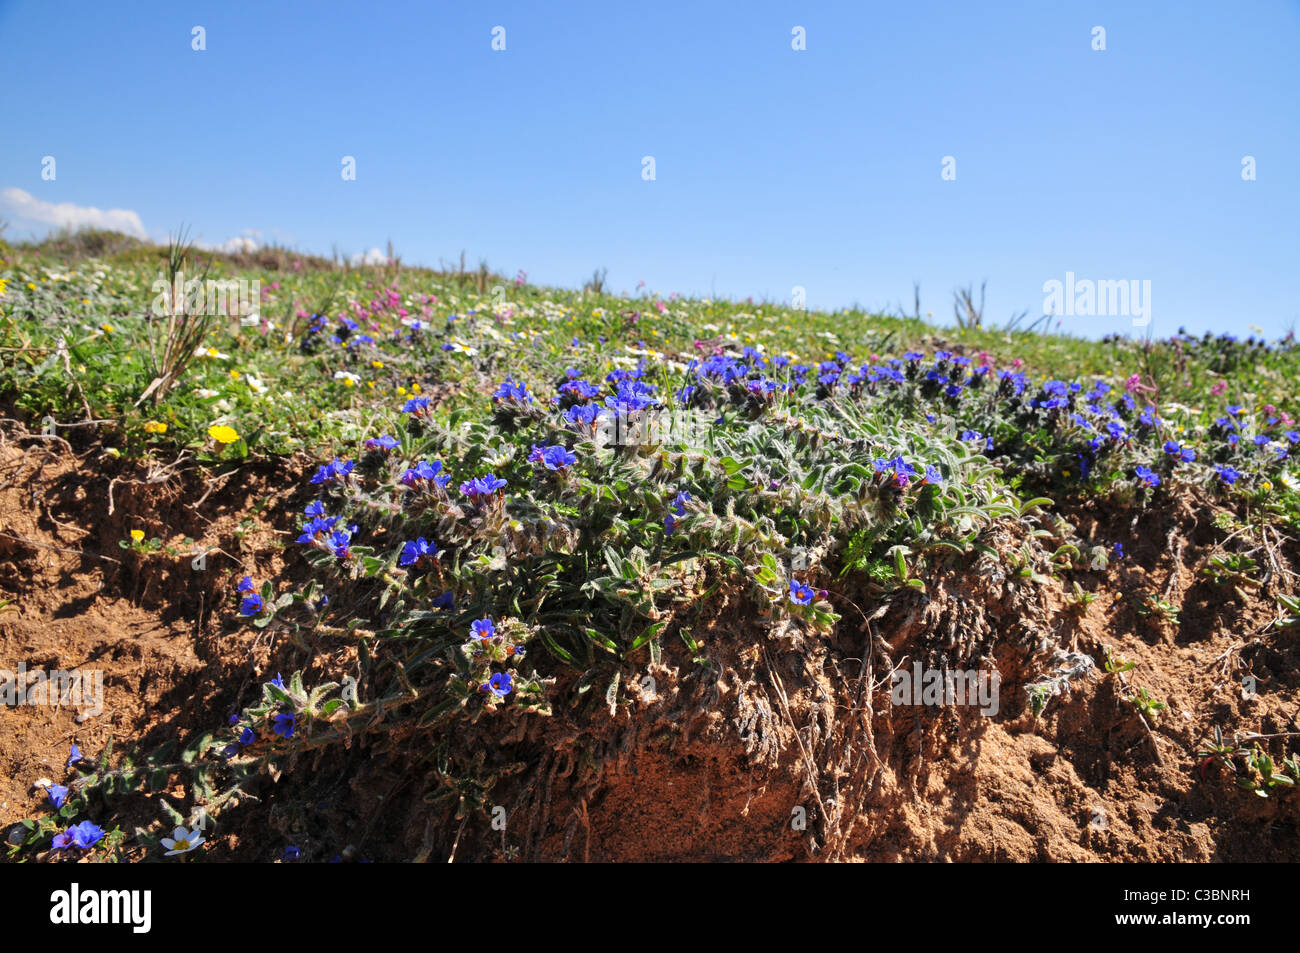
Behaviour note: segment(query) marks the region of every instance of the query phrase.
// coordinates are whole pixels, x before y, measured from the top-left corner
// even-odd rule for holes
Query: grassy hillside
[[[277,250],[232,257],[86,235],[4,250],[0,273],[0,394],[20,453],[65,454],[63,468],[108,491],[81,504],[87,554],[99,540],[98,588],[166,619],[193,618],[207,676],[202,702],[172,699],[167,731],[145,710],[107,736],[84,728],[86,759],[45,780],[68,788],[56,808],[43,789],[24,795],[25,827],[10,840],[14,858],[57,858],[60,831],[91,821],[90,857],[156,858],[174,825],[203,822],[206,858],[251,857],[249,831],[268,825],[310,857],[497,858],[1028,856],[1182,858],[1181,832],[1114,807],[1099,828],[1093,801],[1196,802],[1213,824],[1195,858],[1287,855],[1281,835],[1244,848],[1242,831],[1296,826],[1297,726],[1295,530],[1300,514],[1296,345],[1239,335],[1146,342],[931,326],[916,319],[676,297],[546,288],[489,273],[387,266],[350,268]],[[998,674],[997,712],[891,704],[891,673],[912,667]],[[703,787],[719,791],[715,818],[677,847],[646,843],[631,816],[657,831]],[[233,291],[203,314],[183,314],[179,277],[262,282],[250,308]],[[989,801],[988,786],[1025,785],[1034,821]],[[1040,743],[1074,767],[1053,781],[1013,776],[1019,763],[1050,775]],[[34,612],[21,575],[0,580],[12,614]],[[376,819],[373,791],[397,791],[414,805]],[[202,552],[205,602],[192,609],[190,562]],[[984,773],[954,809],[958,771]],[[329,764],[331,816],[314,817]],[[955,816],[985,817],[983,841]],[[222,546],[205,527],[231,516]],[[1041,833],[1067,816],[1075,835]],[[272,823],[279,802],[297,820]],[[916,820],[924,804],[946,820]]]

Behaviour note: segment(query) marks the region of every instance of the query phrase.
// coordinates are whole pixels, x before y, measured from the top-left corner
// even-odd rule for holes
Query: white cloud
[[[119,231],[142,239],[148,237],[140,218],[135,211],[123,209],[102,210],[98,208],[65,203],[54,204],[36,198],[23,190],[11,187],[0,191],[0,203],[9,213],[18,219],[61,227],[66,226],[73,228],[89,227]]]
[[[363,254],[356,254],[351,257],[350,261],[352,265],[386,265],[388,262],[387,254],[378,248],[373,248]]]
[[[220,243],[213,243],[207,242],[200,238],[195,243],[199,248],[229,254],[245,253],[254,251],[261,246],[261,231],[254,229],[245,229],[240,235],[231,237]]]
[[[224,242],[216,244],[204,244],[200,247],[223,253],[234,254],[255,251],[259,246],[258,241],[252,237],[244,236],[236,236],[228,239]]]

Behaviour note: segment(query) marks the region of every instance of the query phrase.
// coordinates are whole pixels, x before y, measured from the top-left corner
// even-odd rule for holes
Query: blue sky
[[[308,3],[274,2],[63,4],[0,1],[0,71],[9,106],[0,139],[0,209],[12,238],[43,234],[55,220],[100,221],[88,208],[128,212],[114,219],[161,239],[183,222],[210,244],[249,234],[315,252],[361,253],[391,241],[409,263],[469,258],[541,283],[576,286],[602,265],[613,288],[788,301],[800,285],[811,308],[911,306],[913,280],[921,282],[922,310],[950,319],[953,288],[988,279],[987,320],[1000,323],[1014,312],[1042,313],[1045,281],[1075,279],[1150,281],[1150,326],[1138,331],[1129,316],[1062,316],[1060,330],[1085,335],[1263,328],[1276,335],[1300,320],[1294,282],[1300,253],[1300,3],[889,3]],[[342,156],[356,157],[356,180],[342,180]],[[1255,157],[1256,180],[1242,181],[1242,157]],[[193,26],[204,27],[206,50],[191,49]],[[492,50],[493,27],[505,27],[505,51]],[[793,27],[805,28],[806,50],[792,50]],[[642,179],[642,157],[655,157],[655,180]],[[55,157],[56,179],[42,179],[43,157]],[[1105,51],[1093,50],[1093,27],[1105,27]],[[944,156],[955,158],[956,179],[941,178]]]

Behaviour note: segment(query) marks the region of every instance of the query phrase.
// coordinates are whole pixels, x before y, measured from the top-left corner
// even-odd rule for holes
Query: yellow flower
[[[162,434],[166,432],[168,428],[167,424],[156,421],[147,421],[144,425],[144,429],[147,433],[158,434]]]
[[[30,290],[36,290],[36,286],[35,284],[31,282],[27,282],[27,288]]]
[[[399,386],[396,391],[398,396],[405,396],[407,392],[406,388],[403,386]]]
[[[0,278],[0,298],[6,294],[7,279]]]
[[[238,380],[240,376],[240,372],[236,370],[232,369],[229,373],[232,380]]]
[[[137,529],[130,530],[131,539],[137,543],[143,541],[145,537],[145,533],[141,530]]]
[[[374,368],[378,369],[382,369],[384,367],[384,363],[379,360],[372,360],[371,364]]]
[[[414,383],[411,389],[413,393],[417,394],[421,394],[421,388],[418,383]]]
[[[352,377],[348,377],[343,379],[344,386],[350,388],[355,386],[355,382]]]
[[[113,326],[109,324],[105,323],[100,325],[100,329],[106,333],[111,333],[115,330]]]
[[[208,431],[209,436],[223,445],[230,444],[240,439],[239,434],[231,427],[225,425],[211,426]]]
[[[1266,491],[1271,491],[1273,487],[1272,483],[1266,480],[1261,483],[1262,490],[1263,489]]]

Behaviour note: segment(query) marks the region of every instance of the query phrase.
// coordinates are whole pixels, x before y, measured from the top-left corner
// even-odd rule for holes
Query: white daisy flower
[[[161,838],[162,847],[167,848],[165,856],[172,856],[187,853],[195,849],[206,840],[198,828],[188,832],[184,827],[176,827],[171,838]]]

